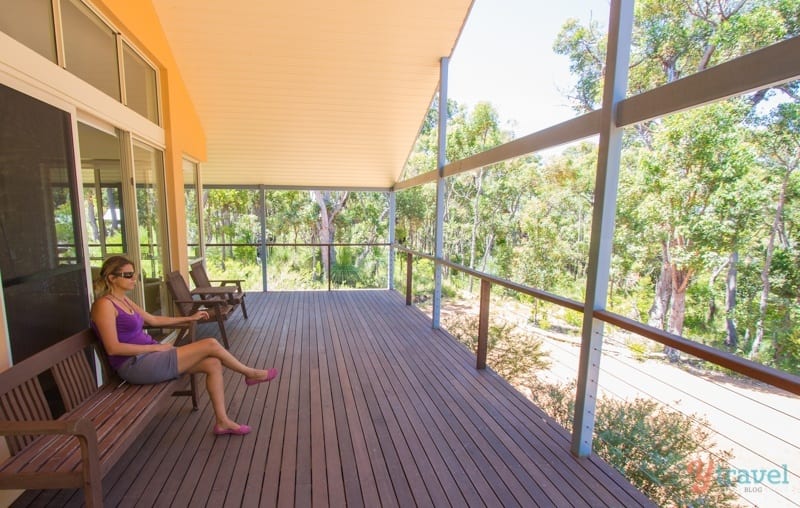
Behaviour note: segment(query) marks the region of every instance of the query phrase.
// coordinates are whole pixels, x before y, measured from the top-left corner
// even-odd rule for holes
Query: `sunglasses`
[[[113,274],[113,275],[124,278],[129,279],[133,278],[137,272],[131,271],[127,272],[118,272]]]

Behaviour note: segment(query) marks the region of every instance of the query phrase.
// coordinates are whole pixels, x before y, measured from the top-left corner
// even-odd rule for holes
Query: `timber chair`
[[[209,278],[202,259],[190,264],[190,275],[196,287],[191,293],[199,295],[203,298],[216,297],[224,298],[234,308],[241,304],[243,317],[248,318],[245,301],[245,294],[241,286],[243,280],[239,279],[215,280],[210,280]],[[219,285],[212,284],[217,282]]]
[[[183,316],[189,316],[200,310],[204,310],[208,312],[209,318],[199,320],[198,323],[217,323],[219,328],[223,345],[228,349],[229,345],[227,334],[225,329],[224,322],[232,312],[234,308],[223,299],[214,299],[210,298],[202,299],[195,299],[186,282],[182,275],[179,271],[174,271],[167,274],[166,281],[167,287],[171,295],[179,313]]]

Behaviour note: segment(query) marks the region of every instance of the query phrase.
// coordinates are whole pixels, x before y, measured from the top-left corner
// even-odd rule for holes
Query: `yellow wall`
[[[186,242],[186,224],[183,187],[182,160],[184,154],[198,161],[206,161],[206,143],[204,131],[160,24],[152,3],[144,0],[96,0],[93,4],[105,14],[140,51],[144,52],[152,62],[159,66],[163,117],[166,140],[166,180],[168,227],[170,242],[169,251],[172,267],[186,273],[188,269]]]

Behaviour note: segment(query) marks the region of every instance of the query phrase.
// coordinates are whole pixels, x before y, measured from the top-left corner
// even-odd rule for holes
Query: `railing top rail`
[[[447,260],[437,260],[434,256],[416,252],[399,245],[395,245],[396,250],[437,262],[443,265],[468,274],[481,280],[485,280],[497,285],[562,306],[575,311],[583,312],[584,308],[584,304],[580,302],[563,297],[538,289],[502,278],[481,272]]]
[[[640,323],[636,321],[605,310],[597,310],[593,314],[596,318],[655,341],[726,368],[738,373],[782,389],[800,396],[800,377],[735,355],[701,343]]]
[[[323,247],[332,246],[336,247],[347,246],[391,246],[391,243],[387,242],[381,242],[345,243],[341,242],[325,243],[301,243],[267,242],[264,244],[268,247],[276,246],[283,247]],[[245,242],[237,243],[227,242],[225,243],[205,243],[205,247],[234,246],[261,246],[263,243],[255,242]]]

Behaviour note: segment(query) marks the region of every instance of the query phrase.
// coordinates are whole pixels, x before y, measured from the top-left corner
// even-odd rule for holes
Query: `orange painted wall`
[[[94,0],[93,4],[105,14],[137,48],[159,67],[163,118],[166,140],[166,151],[165,158],[168,225],[170,241],[169,252],[173,269],[189,272],[186,250],[186,225],[183,189],[182,158],[188,156],[197,161],[206,161],[206,142],[203,128],[180,73],[152,3],[148,0]]]

